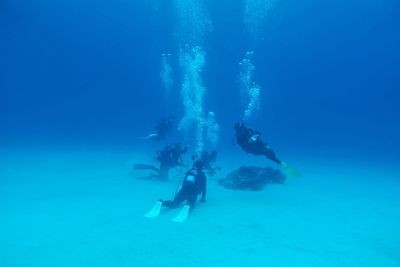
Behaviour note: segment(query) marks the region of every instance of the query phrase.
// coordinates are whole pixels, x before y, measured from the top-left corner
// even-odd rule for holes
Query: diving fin
[[[141,137],[142,140],[154,139],[158,137],[158,134],[156,133],[154,133],[152,134],[147,135],[149,136]]]
[[[281,164],[283,168],[284,173],[290,177],[295,178],[299,178],[301,175],[301,173],[294,169],[288,166],[286,163],[282,162],[281,163]]]
[[[149,212],[144,215],[145,217],[150,218],[154,218],[158,217],[158,216],[160,213],[162,205],[162,201],[157,201],[153,207]]]
[[[301,175],[301,173],[296,170],[292,168],[289,167],[284,170],[287,175],[294,178],[299,178]]]
[[[158,171],[158,168],[153,165],[147,164],[135,164],[134,167],[135,170],[153,170]]]
[[[179,214],[174,218],[173,217],[172,221],[180,223],[184,222],[187,218],[189,213],[190,207],[189,205],[184,205],[181,210]]]

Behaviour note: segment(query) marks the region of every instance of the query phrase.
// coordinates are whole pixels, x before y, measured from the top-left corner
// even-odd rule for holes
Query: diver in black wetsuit
[[[171,144],[166,145],[162,150],[157,151],[157,159],[160,163],[160,167],[158,168],[152,165],[142,164],[135,164],[134,167],[137,170],[153,170],[158,174],[151,174],[147,179],[156,178],[162,180],[167,180],[169,175],[169,170],[175,167],[180,166],[184,166],[182,158],[182,154],[187,152],[188,147],[180,143],[178,143],[173,145]]]
[[[152,133],[147,136],[142,138],[143,139],[149,139],[157,141],[164,139],[168,133],[172,130],[175,120],[173,116],[169,116],[169,117],[162,118],[154,128],[155,129],[155,133]]]
[[[243,122],[237,122],[234,127],[236,134],[236,141],[245,152],[256,155],[262,155],[266,157],[272,161],[280,165],[285,169],[289,167],[285,163],[277,158],[275,153],[268,145],[261,140],[260,136],[260,132],[257,131],[251,128],[246,127]]]
[[[182,158],[182,154],[186,153],[188,148],[182,144],[178,143],[179,144],[171,145],[167,145],[163,150],[157,151],[157,159],[160,163],[159,174],[159,179],[164,180],[168,179],[168,173],[170,169],[179,166],[184,166],[184,164]]]
[[[185,201],[186,201],[192,211],[198,197],[201,193],[201,202],[206,202],[206,176],[203,171],[203,163],[198,160],[193,165],[192,169],[187,172],[183,181],[181,189],[178,191],[173,200],[164,200],[160,199],[163,207],[172,208],[176,208]]]

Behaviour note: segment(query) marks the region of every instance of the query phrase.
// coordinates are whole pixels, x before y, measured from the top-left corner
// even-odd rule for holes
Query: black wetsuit
[[[197,200],[198,195],[201,194],[201,201],[204,202],[206,195],[206,176],[202,170],[193,169],[188,171],[183,181],[181,189],[177,193],[172,201],[162,201],[164,207],[175,208],[179,206],[183,201],[187,201],[187,203],[192,210]]]
[[[157,160],[160,161],[159,176],[160,180],[164,180],[168,179],[168,174],[170,169],[179,166],[183,166],[182,159],[182,154],[186,152],[185,148],[180,144],[175,144],[177,145],[167,145],[163,150],[159,151],[157,151]]]
[[[239,127],[235,127],[236,133],[236,138],[237,142],[244,151],[251,154],[257,155],[261,155],[265,156],[269,159],[279,164],[282,162],[276,157],[275,152],[265,143],[259,138],[260,133],[254,129],[248,128],[244,126]]]

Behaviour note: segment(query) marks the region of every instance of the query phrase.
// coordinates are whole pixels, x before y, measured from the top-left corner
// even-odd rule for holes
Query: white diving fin
[[[160,213],[162,205],[162,202],[161,201],[157,201],[153,207],[149,212],[144,215],[145,217],[150,218],[154,218],[158,217],[158,216]]]
[[[190,206],[188,205],[184,205],[181,210],[179,214],[174,218],[173,217],[172,221],[180,223],[184,222],[188,217],[189,212],[190,208]]]

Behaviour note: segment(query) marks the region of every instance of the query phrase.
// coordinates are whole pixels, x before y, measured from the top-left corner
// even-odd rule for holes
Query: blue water
[[[247,51],[253,51],[254,80],[260,87],[260,106],[246,123],[262,132],[263,136],[282,158],[288,158],[301,168],[303,160],[311,162],[338,160],[352,164],[350,160],[356,160],[366,166],[382,163],[397,167],[400,157],[400,2],[395,0],[271,1],[272,7],[260,21],[256,36],[244,24],[244,1],[204,0],[206,30],[192,39],[193,24],[180,20],[175,1],[127,1],[123,0],[107,1],[73,0],[67,1],[33,0],[2,0],[0,4],[0,146],[6,159],[8,149],[43,148],[95,148],[112,147],[126,151],[147,148],[150,156],[167,142],[182,141],[190,145],[192,155],[198,142],[192,127],[188,133],[176,130],[165,141],[151,144],[140,139],[151,131],[158,120],[166,114],[173,114],[178,121],[184,117],[185,109],[182,100],[183,67],[179,62],[179,55],[185,45],[201,47],[205,54],[205,63],[201,75],[201,82],[205,89],[203,112],[213,111],[221,128],[219,144],[215,147],[226,157],[220,161],[229,161],[230,150],[240,156],[240,149],[232,144],[234,123],[242,119],[244,109],[240,94],[239,63]],[[167,100],[160,76],[160,62],[162,53],[170,53],[174,84]],[[185,0],[183,2],[194,5],[199,2]],[[81,263],[73,266],[87,266]]]
[[[238,87],[238,64],[247,49],[255,49],[256,80],[262,86],[261,109],[251,124],[262,131],[279,146],[289,139],[293,149],[307,147],[345,151],[368,152],[395,157],[399,144],[399,114],[400,62],[398,18],[399,8],[397,1],[336,1],[330,4],[318,1],[294,2],[276,2],[273,12],[264,23],[261,40],[254,42],[247,38],[242,21],[243,6],[240,0],[229,4],[217,1],[208,1],[207,6],[213,25],[213,31],[205,36],[206,65],[204,69],[204,83],[207,89],[206,108],[215,112],[222,126],[224,138],[230,139],[232,124],[240,118]],[[168,111],[164,106],[159,75],[160,55],[167,51],[177,56],[179,49],[178,32],[173,3],[130,1],[105,2],[75,1],[60,3],[49,1],[3,1],[1,5],[1,80],[1,131],[3,143],[14,142],[29,137],[30,142],[43,142],[50,135],[52,143],[96,140],[107,143],[111,135],[125,142],[136,142],[135,137],[154,125],[156,120],[165,112],[182,117],[182,106],[177,85]],[[219,105],[225,99],[231,99],[229,104]]]

